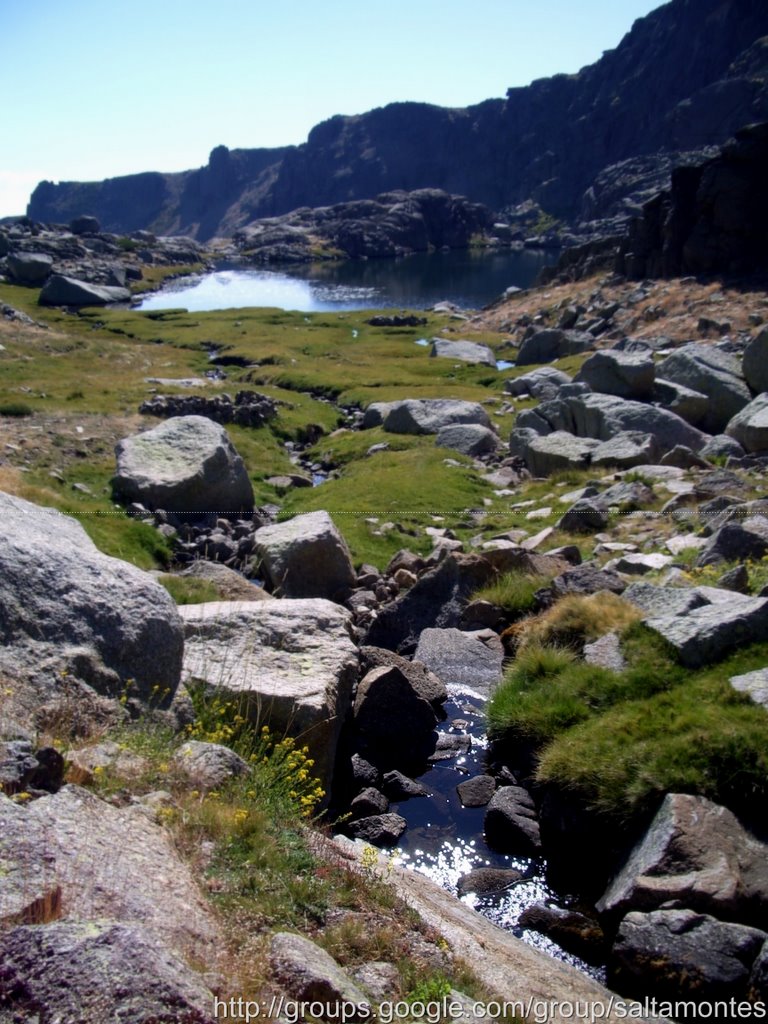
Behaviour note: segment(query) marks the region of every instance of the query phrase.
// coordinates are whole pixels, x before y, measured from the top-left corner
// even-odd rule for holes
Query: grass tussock
[[[551,581],[550,577],[541,575],[529,575],[519,572],[512,572],[503,575],[489,585],[477,591],[473,596],[473,600],[485,600],[501,608],[509,618],[517,618],[533,611],[535,604],[535,595],[537,591],[548,585]]]
[[[521,650],[531,646],[557,646],[580,650],[583,646],[610,632],[619,632],[640,618],[641,613],[636,607],[610,592],[605,591],[586,596],[567,595],[542,614],[528,619],[522,624],[517,634],[518,646]]]
[[[521,650],[489,704],[489,725],[493,741],[512,749],[521,742],[537,750],[536,780],[574,794],[584,805],[621,822],[633,814],[651,812],[664,792],[697,792],[747,815],[768,796],[768,714],[728,686],[729,677],[765,666],[768,645],[760,644],[744,649],[720,664],[692,673],[679,667],[666,643],[636,622],[622,632],[622,650],[628,666],[621,673],[583,663],[573,649],[531,643]]]

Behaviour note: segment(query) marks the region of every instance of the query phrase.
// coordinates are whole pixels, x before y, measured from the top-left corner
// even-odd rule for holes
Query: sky
[[[0,216],[24,213],[31,191],[40,180],[95,180],[148,170],[168,172],[200,167],[217,144],[240,149],[303,143],[312,126],[336,114],[356,114],[394,101],[413,100],[457,108],[504,95],[508,88],[557,73],[574,73],[616,46],[635,20],[661,5],[656,0],[410,0],[0,0]]]

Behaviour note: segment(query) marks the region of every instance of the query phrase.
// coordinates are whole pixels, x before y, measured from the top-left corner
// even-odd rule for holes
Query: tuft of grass
[[[512,572],[503,575],[487,586],[474,593],[471,599],[487,601],[503,609],[510,618],[517,618],[533,611],[536,592],[551,583],[551,577],[540,575],[527,575],[521,572]]]
[[[641,613],[635,606],[610,592],[603,591],[592,595],[567,595],[545,612],[524,622],[518,633],[518,644],[521,649],[533,644],[541,646],[552,645],[572,648],[579,650],[586,644],[612,631],[621,631],[632,623],[640,619]]]
[[[170,574],[164,574],[158,577],[158,581],[170,594],[178,605],[202,603],[221,600],[221,595],[215,584],[209,580],[181,577]]]

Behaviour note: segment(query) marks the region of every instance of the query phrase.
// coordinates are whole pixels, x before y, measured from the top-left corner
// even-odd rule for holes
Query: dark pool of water
[[[176,281],[144,299],[138,308],[145,310],[181,307],[194,311],[249,307],[270,307],[307,312],[338,311],[381,308],[426,309],[444,300],[469,309],[482,308],[496,299],[510,286],[525,287],[531,285],[542,267],[555,260],[556,254],[530,250],[520,252],[498,251],[455,250],[390,259],[335,261],[268,270],[225,268],[194,278]]]
[[[457,785],[470,777],[484,773],[488,745],[486,733],[485,700],[477,693],[452,691],[445,705],[447,717],[439,731],[452,732],[451,722],[460,720],[462,731],[470,733],[472,746],[469,752],[433,765],[419,780],[429,788],[431,795],[393,803],[389,809],[405,818],[409,826],[395,851],[397,862],[427,876],[455,896],[460,877],[477,867],[515,868],[523,874],[523,878],[502,892],[485,897],[469,894],[461,899],[498,925],[542,950],[602,981],[605,977],[602,969],[588,965],[539,933],[519,927],[518,921],[523,911],[535,903],[551,900],[564,904],[570,902],[567,895],[555,893],[547,883],[545,876],[546,865],[541,861],[496,853],[486,845],[483,833],[484,808],[464,808],[456,791]]]

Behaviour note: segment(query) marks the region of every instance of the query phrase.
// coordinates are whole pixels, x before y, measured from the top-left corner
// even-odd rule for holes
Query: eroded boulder
[[[139,923],[98,920],[16,927],[0,934],[0,1005],[5,1020],[54,1021],[66,1024],[102,1024],[106,1021],[129,1021],[133,1024],[157,1024],[161,1021],[183,1021],[189,1024],[214,1024],[214,997],[201,978]]]
[[[138,502],[150,509],[160,509],[177,514],[230,514],[252,511],[254,503],[253,490],[244,464],[222,426],[203,416],[184,416],[171,418],[152,429],[125,439],[116,446],[117,468],[114,484],[115,492],[128,502]]]
[[[287,600],[262,602],[216,602],[181,607],[186,636],[183,671],[185,680],[198,680],[231,694],[234,699],[242,699],[251,718],[278,734],[296,737],[309,746],[316,773],[329,791],[341,724],[350,706],[352,690],[358,674],[358,651],[351,637],[351,614],[325,599]]]
[[[737,441],[747,453],[768,453],[768,393],[761,393],[733,417],[725,427],[725,433]]]
[[[658,376],[705,395],[711,400],[700,423],[701,428],[712,434],[721,432],[732,417],[751,401],[751,395],[736,357],[714,346],[691,343],[680,348],[665,358],[657,367]]]
[[[388,404],[388,410],[383,416],[382,425],[384,430],[391,433],[416,434],[426,434],[437,433],[444,427],[454,424],[477,424],[490,428],[490,419],[484,408],[478,403],[454,399],[408,399]]]
[[[702,797],[685,794],[668,794],[645,835],[632,852],[624,866],[610,884],[596,907],[602,912],[619,915],[631,910],[654,910],[671,900],[678,900],[691,909],[732,920],[757,921],[764,919],[768,906],[768,847],[749,834],[729,810]]]
[[[622,921],[612,952],[610,978],[612,984],[627,995],[645,995],[650,989],[660,998],[710,1001],[745,998],[752,966],[767,936],[759,929],[726,922],[686,909],[667,909],[644,914],[632,912]]]
[[[475,691],[485,698],[501,682],[504,657],[503,646],[498,634],[491,630],[466,631],[454,628],[441,629],[425,629],[420,636],[414,659],[423,663],[442,680],[446,687],[455,691]]]
[[[585,361],[574,381],[587,383],[593,391],[636,400],[649,400],[653,394],[655,375],[652,354],[643,352],[628,352],[613,350],[601,350],[593,354]]]
[[[442,357],[472,364],[496,367],[496,356],[488,346],[464,340],[453,341],[439,338],[432,338],[431,357]]]
[[[340,600],[345,598],[357,582],[349,549],[327,511],[319,510],[259,529],[254,536],[256,551],[261,568],[273,590],[281,596],[291,598],[323,598]]]
[[[38,299],[41,305],[56,306],[94,306],[115,303],[130,302],[131,292],[124,287],[92,284],[59,274],[53,274],[47,278]]]
[[[172,598],[151,576],[129,564],[101,553],[78,522],[60,513],[0,492],[0,510],[5,528],[0,539],[0,665],[10,676],[26,678],[31,688],[17,712],[31,722],[44,703],[63,701],[71,678],[102,694],[114,698],[126,695],[157,707],[168,708],[179,681],[183,645],[182,624]]]

